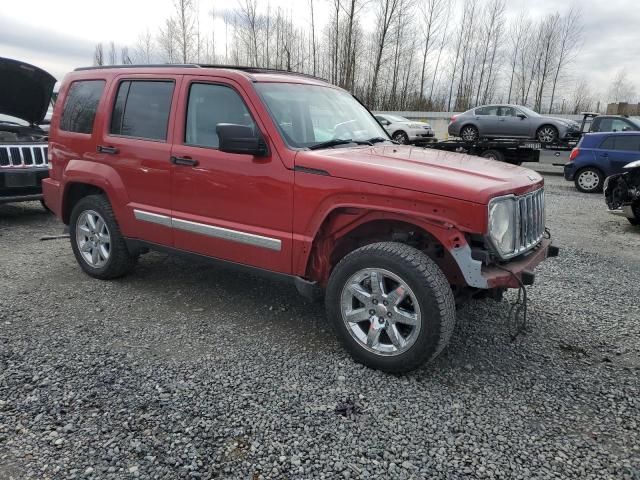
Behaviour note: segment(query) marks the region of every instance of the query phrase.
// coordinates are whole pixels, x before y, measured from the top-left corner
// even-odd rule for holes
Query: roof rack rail
[[[80,67],[73,70],[75,71],[82,71],[104,69],[138,68],[200,68],[200,65],[196,64],[120,64],[116,65],[104,65],[100,66]]]
[[[280,69],[243,66],[219,64],[176,64],[167,63],[165,64],[132,64],[110,65],[83,67],[76,68],[74,71],[82,71],[102,69],[140,68],[221,68],[242,71],[248,73],[279,73],[297,75],[311,78],[327,82],[327,80],[323,78],[309,74],[299,72]]]
[[[219,68],[237,70],[242,71],[248,73],[269,73],[298,75],[323,81],[327,81],[326,79],[310,74],[295,71],[291,71],[282,69],[271,68],[255,67],[233,65],[217,64],[197,64],[203,68]]]

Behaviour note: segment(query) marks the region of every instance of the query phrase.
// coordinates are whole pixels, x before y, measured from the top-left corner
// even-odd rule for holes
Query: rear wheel
[[[544,125],[538,130],[537,134],[537,138],[541,143],[545,144],[549,144],[557,142],[559,135],[558,130],[554,127],[550,125]]]
[[[604,176],[599,169],[592,167],[587,167],[578,171],[575,176],[574,182],[577,189],[582,192],[587,193],[593,193],[601,191],[604,183]]]
[[[70,237],[73,251],[80,266],[90,276],[100,279],[110,279],[122,276],[129,272],[135,265],[137,257],[129,252],[114,215],[108,199],[102,195],[91,195],[81,199],[73,208],[70,220]]]
[[[498,161],[503,162],[505,157],[504,158],[504,154],[501,151],[497,150],[485,150],[481,155],[481,157]]]
[[[455,323],[455,309],[452,291],[442,271],[428,256],[412,247],[400,243],[386,242],[368,245],[352,252],[339,262],[330,277],[325,298],[327,313],[341,342],[356,361],[369,367],[395,373],[410,371],[435,358],[449,342]]]
[[[463,127],[460,132],[460,137],[465,141],[474,141],[478,139],[479,137],[479,132],[477,128],[473,126],[469,125],[464,127]]]
[[[404,145],[409,144],[409,139],[408,135],[404,132],[403,131],[399,131],[394,133],[392,138],[397,142]]]

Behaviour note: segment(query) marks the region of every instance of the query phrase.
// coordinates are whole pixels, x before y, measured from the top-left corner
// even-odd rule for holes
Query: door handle
[[[171,163],[172,163],[176,165],[186,166],[190,166],[194,167],[198,165],[199,165],[199,161],[193,159],[188,157],[180,157],[172,156],[170,157]]]
[[[609,156],[607,153],[603,153],[599,156],[606,158]]]
[[[114,154],[118,154],[120,150],[116,147],[98,145],[96,150],[100,153]]]

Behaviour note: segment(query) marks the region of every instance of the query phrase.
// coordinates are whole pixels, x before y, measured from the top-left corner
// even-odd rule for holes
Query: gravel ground
[[[531,331],[510,343],[507,302],[482,301],[462,308],[451,345],[436,362],[410,375],[392,376],[355,365],[338,345],[326,323],[321,305],[306,302],[289,286],[156,253],[146,255],[133,275],[115,282],[94,281],[80,272],[67,240],[39,241],[40,236],[60,233],[60,226],[35,203],[0,207],[0,479],[47,478],[179,478],[280,479],[339,478],[640,479],[640,230],[606,213],[601,196],[580,194],[559,177],[547,178],[548,223],[562,252],[539,268],[536,285],[529,288]]]

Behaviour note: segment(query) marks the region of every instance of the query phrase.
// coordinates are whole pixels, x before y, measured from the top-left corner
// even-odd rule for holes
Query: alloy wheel
[[[551,127],[545,127],[539,131],[538,138],[541,142],[546,143],[550,143],[554,141],[556,137],[556,131]]]
[[[470,127],[466,127],[462,130],[461,134],[461,138],[466,141],[472,141],[476,140],[478,135],[476,130],[474,128]]]
[[[109,230],[104,220],[100,214],[93,210],[87,210],[82,212],[78,218],[76,225],[76,241],[83,260],[92,267],[97,268],[103,267],[109,259],[111,248],[111,238]]]
[[[422,319],[420,308],[416,296],[406,282],[397,275],[387,270],[382,269],[366,268],[354,273],[345,284],[341,294],[341,308],[342,318],[350,334],[363,348],[377,355],[392,356],[404,353],[415,343],[421,329]]]

